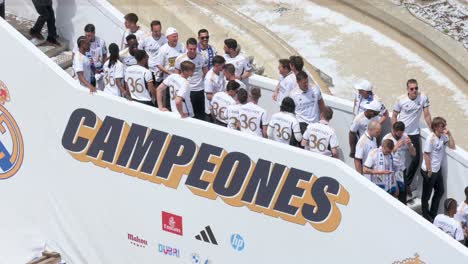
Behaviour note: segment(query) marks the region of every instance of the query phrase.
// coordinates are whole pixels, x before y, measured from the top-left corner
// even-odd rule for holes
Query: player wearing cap
[[[391,194],[396,197],[398,196],[398,188],[395,187],[396,181],[394,175],[394,161],[392,152],[394,148],[394,142],[390,139],[386,139],[379,148],[374,149],[370,151],[364,163],[363,173],[370,175],[370,180],[385,191]]]
[[[104,72],[104,86],[105,84],[104,92],[117,96],[123,96],[130,99],[130,93],[125,89],[125,85],[123,84],[124,74],[124,70],[125,66],[119,60],[119,49],[117,44],[111,43],[109,46],[109,51],[110,55],[108,60],[104,64],[104,68],[103,66]]]
[[[242,88],[238,88],[237,96],[238,104],[228,106],[226,111],[228,120],[227,126],[228,128],[236,130],[240,130],[240,116],[239,118],[240,109],[242,106],[248,103],[248,91]]]
[[[376,137],[380,136],[381,132],[381,125],[376,121],[371,121],[368,126],[367,131],[360,138],[356,145],[356,151],[354,156],[354,160],[355,168],[357,172],[363,174],[363,164],[366,160],[371,150],[376,149],[377,145]],[[364,176],[370,180],[370,175],[364,173]]]
[[[350,153],[350,157],[353,157],[355,152],[355,147],[358,139],[364,134],[367,129],[368,124],[372,121],[379,121],[378,116],[380,112],[381,106],[380,102],[376,101],[373,101],[369,104],[365,105],[366,110],[355,117],[350,127],[349,134]]]
[[[447,234],[461,243],[465,243],[464,242],[468,235],[467,236],[468,231],[466,227],[462,227],[461,223],[457,221],[454,217],[457,209],[457,201],[451,198],[447,198],[444,203],[444,214],[440,214],[435,217],[433,224],[439,228]]]
[[[235,71],[235,66],[232,64],[227,63],[224,67],[224,71],[223,72],[226,79],[226,84],[230,81],[235,81],[239,83],[240,87],[240,89],[244,89],[247,91],[249,91],[248,87],[241,81],[240,80],[236,78]]]
[[[126,90],[130,91],[131,98],[135,101],[151,106],[155,106],[152,101],[152,96],[155,97],[156,93],[155,88],[153,82],[152,74],[147,67],[149,57],[144,50],[137,50],[135,53],[135,57],[137,61],[137,65],[129,66],[125,71],[125,80]]]
[[[209,38],[210,38],[208,30],[204,29],[200,29],[198,32],[198,40],[197,51],[204,57],[208,64],[208,69],[210,70],[214,65],[213,60],[217,53],[216,49],[211,45],[209,43]]]
[[[186,43],[186,53],[180,55],[176,58],[175,65],[175,72],[180,74],[180,66],[181,62],[186,61],[190,61],[195,64],[195,70],[193,74],[189,79],[190,89],[191,90],[190,95],[193,108],[194,112],[194,118],[201,120],[206,120],[205,107],[204,77],[208,71],[207,62],[201,54],[197,52],[197,40],[194,38],[189,38]]]
[[[158,68],[156,64],[158,54],[160,49],[163,45],[167,43],[167,38],[161,33],[162,29],[161,21],[155,20],[150,23],[151,32],[144,37],[139,43],[138,49],[145,50],[149,56],[149,60],[148,65],[150,70],[153,74],[155,84],[156,88],[162,81],[162,72]]]
[[[146,32],[145,31],[141,29],[141,27],[137,25],[139,19],[137,15],[133,13],[128,13],[128,14],[124,16],[125,23],[124,23],[126,30],[124,33],[122,40],[121,49],[124,49],[128,47],[128,43],[127,36],[132,34],[136,36],[137,42],[143,41],[142,40],[146,34]]]
[[[167,78],[163,81],[157,89],[157,100],[160,111],[170,111],[164,107],[163,100],[163,93],[168,87],[170,91],[170,101],[172,112],[178,112],[182,118],[190,117],[194,116],[192,104],[190,98],[190,87],[188,78],[192,75],[195,69],[195,65],[190,61],[183,61],[180,66],[181,74],[172,74]]]
[[[90,43],[88,39],[84,36],[80,36],[77,41],[77,44],[79,51],[73,58],[73,69],[75,74],[75,78],[79,81],[82,86],[87,87],[90,91],[92,93],[96,92],[96,87],[91,84],[91,63],[89,59],[86,55],[90,47]]]
[[[227,83],[227,88],[225,92],[219,92],[214,95],[211,104],[211,113],[212,117],[215,121],[215,123],[222,126],[227,127],[228,119],[227,112],[227,108],[232,105],[236,105],[236,102],[234,98],[239,88],[239,84],[235,81],[231,81]]]
[[[280,112],[273,114],[269,123],[268,130],[267,129],[268,138],[281,143],[288,144],[292,143],[292,138],[293,136],[298,143],[302,140],[302,134],[300,130],[299,122],[295,116],[295,104],[293,99],[289,97],[285,97],[282,101],[280,108]]]
[[[361,80],[354,85],[354,88],[358,91],[355,95],[353,107],[353,112],[356,117],[358,115],[366,110],[365,106],[369,104],[374,101],[381,101],[378,96],[373,93],[373,87],[372,83],[367,80]],[[389,114],[387,110],[382,103],[382,108],[380,112],[379,123],[382,124],[388,119]]]
[[[412,156],[416,156],[416,151],[410,140],[408,136],[405,132],[405,126],[403,122],[399,121],[392,126],[392,132],[384,136],[383,140],[389,139],[392,140],[395,146],[393,150],[394,170],[395,172],[396,184],[394,187],[398,188],[398,198],[402,203],[407,204],[407,199],[405,189],[404,176],[404,172],[406,169],[406,156],[408,152]]]
[[[412,196],[410,186],[413,180],[415,174],[419,166],[421,157],[420,128],[420,121],[422,113],[424,113],[424,119],[428,127],[431,127],[431,115],[429,109],[429,101],[427,96],[419,92],[417,80],[411,79],[407,81],[407,93],[398,98],[393,110],[392,123],[393,124],[397,121],[401,121],[405,124],[406,132],[409,136],[416,150],[416,155],[412,160],[406,172],[406,188],[409,196]]]
[[[261,91],[258,87],[253,87],[250,92],[250,102],[240,107],[239,114],[240,130],[243,132],[261,137],[267,137],[267,133],[268,121],[267,114],[266,110],[259,106],[258,107],[258,102],[261,96]]]
[[[445,192],[441,166],[445,155],[445,150],[447,145],[452,149],[456,148],[455,143],[450,131],[446,128],[446,120],[441,117],[435,117],[431,124],[432,133],[427,138],[424,144],[423,152],[424,152],[423,156],[424,160],[421,166],[421,174],[423,177],[423,187],[421,200],[422,212],[423,217],[424,217],[430,221],[435,217],[439,207],[440,200]],[[428,202],[432,194],[434,188],[434,194],[433,196],[430,211]]]
[[[120,61],[127,67],[132,66],[137,64],[137,61],[135,57],[135,54],[138,49],[138,42],[136,36],[132,34],[131,34],[126,37],[126,38],[128,45],[128,47],[120,52]]]
[[[331,157],[338,158],[338,151],[339,143],[334,129],[329,125],[329,121],[333,118],[333,110],[329,107],[325,107],[325,109],[320,115],[320,123],[313,123],[309,124],[303,136],[301,144],[305,149]]]
[[[294,72],[291,71],[290,63],[290,59],[280,59],[278,68],[280,76],[280,79],[278,84],[272,97],[278,104],[282,104],[282,99],[290,95],[291,91],[297,86],[296,76],[295,76]]]
[[[208,72],[205,76],[204,81],[205,105],[206,121],[210,122],[214,122],[211,115],[211,101],[214,95],[215,94],[224,90],[225,90],[226,81],[224,77],[223,70],[225,64],[225,60],[222,56],[216,55],[213,59],[213,66]]]
[[[243,82],[249,88],[249,83],[248,78],[253,74],[253,70],[249,59],[244,55],[240,53],[240,47],[235,39],[226,39],[224,42],[224,49],[225,53],[224,56],[227,64],[233,64],[235,67],[235,74],[236,78]]]

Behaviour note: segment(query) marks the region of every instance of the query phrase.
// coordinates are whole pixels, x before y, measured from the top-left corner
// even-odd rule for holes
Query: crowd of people
[[[176,28],[168,27],[163,35],[162,23],[156,20],[150,23],[150,32],[145,32],[138,24],[138,15],[130,13],[124,17],[126,30],[120,46],[112,42],[107,49],[105,41],[96,36],[96,28],[91,23],[85,26],[83,36],[79,37],[74,51],[73,68],[78,81],[93,93],[98,89],[115,96],[120,96],[158,109],[177,113],[183,118],[194,118],[253,135],[270,139],[338,159],[340,143],[330,122],[333,117],[333,110],[325,104],[319,87],[305,71],[303,58],[296,55],[278,60],[279,80],[272,98],[279,106],[279,112],[270,115],[258,103],[262,95],[260,88],[250,86],[249,80],[253,72],[250,60],[240,51],[240,46],[235,39],[229,38],[224,40],[223,54],[219,54],[209,42],[209,30],[199,29],[197,38],[190,37],[182,45]],[[392,131],[386,135],[381,135],[381,125],[390,118],[388,110],[374,92],[372,82],[363,79],[354,85],[356,91],[353,110],[354,119],[349,129],[350,157],[354,159],[356,171],[387,192],[406,204],[408,198],[412,198],[411,185],[415,175],[419,169],[423,178],[422,216],[433,223],[446,223],[448,218],[453,219],[456,202],[449,200],[446,204],[448,217],[437,216],[440,201],[444,193],[441,164],[447,147],[454,149],[456,145],[443,117],[432,118],[429,109],[429,98],[420,91],[416,80],[411,79],[406,82],[406,92],[396,100],[391,118]],[[420,120],[422,116],[432,132],[421,147]],[[468,218],[468,200],[461,204],[464,220],[464,240],[466,237],[466,222]],[[412,157],[407,168],[407,156]],[[429,201],[434,191],[430,207]]]

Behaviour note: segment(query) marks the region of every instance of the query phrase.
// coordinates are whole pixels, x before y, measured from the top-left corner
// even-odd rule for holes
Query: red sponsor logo
[[[182,236],[183,234],[183,228],[182,217],[180,216],[169,213],[162,211],[162,229],[165,231]]]
[[[145,240],[135,235],[128,233],[128,239],[132,245],[139,247],[141,247],[145,248],[148,244],[147,240]]]

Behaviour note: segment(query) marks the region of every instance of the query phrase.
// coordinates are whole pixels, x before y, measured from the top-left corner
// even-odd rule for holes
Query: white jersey
[[[200,44],[197,45],[197,50],[203,57],[206,61],[208,65],[208,67],[210,70],[213,66],[212,59],[213,61],[214,56],[218,55],[217,54],[216,48],[208,44],[208,48],[206,49],[202,49],[200,46]]]
[[[368,124],[372,121],[378,121],[379,119],[379,117],[378,116],[372,117],[374,118],[369,119],[365,116],[364,112],[362,112],[354,118],[352,123],[350,127],[350,131],[355,133],[357,134],[357,138],[359,138],[364,134],[368,127]]]
[[[267,114],[265,110],[259,106],[251,102],[242,105],[239,112],[240,130],[246,133],[263,137],[263,133],[262,132],[263,126],[267,126],[268,124]]]
[[[117,60],[109,69],[109,60],[107,60],[104,65],[104,86],[105,84],[104,92],[117,96],[121,96],[121,92],[117,84],[120,78],[120,82],[124,77],[124,68],[125,66],[119,61]]]
[[[446,134],[442,134],[440,138],[438,137],[432,132],[427,138],[424,144],[423,148],[423,152],[430,154],[432,172],[437,172],[441,169],[441,164],[444,158],[446,150],[446,146],[448,143],[449,139]],[[422,170],[427,171],[424,159],[421,166]]]
[[[300,89],[296,89],[291,92],[291,96],[295,103],[296,107],[296,115],[299,121],[300,122],[309,123],[307,124],[318,122],[320,115],[319,102],[322,98],[321,92],[317,85],[309,88],[305,92]]]
[[[103,67],[102,61],[105,55],[106,57],[107,55],[107,49],[106,44],[104,40],[96,36],[94,41],[90,43],[90,49],[87,53],[86,51],[86,56],[90,59],[91,63],[95,68],[99,69]],[[79,50],[77,46],[73,49],[73,51],[74,55],[78,54]]]
[[[124,32],[122,44],[121,49],[123,49],[127,47],[128,45],[126,39],[127,36],[131,34],[135,35],[137,39],[138,43],[140,43],[146,35],[147,33],[139,27],[137,31],[133,33],[128,29]]]
[[[149,57],[148,64],[150,70],[154,73],[156,77],[156,81],[161,81],[162,77],[161,71],[157,68],[157,57],[159,53],[160,48],[165,44],[167,43],[167,39],[163,34],[159,39],[155,39],[151,33],[148,33],[142,40],[139,44],[138,48],[141,50],[145,50]]]
[[[75,74],[75,78],[80,82],[80,84],[84,86],[84,84],[79,81],[78,74],[80,72],[82,72],[85,79],[90,83],[91,83],[91,64],[90,60],[87,56],[82,54],[83,53],[78,52],[74,57],[73,62],[73,69]]]
[[[152,98],[148,89],[147,83],[153,82],[152,73],[146,68],[139,65],[134,65],[129,67],[125,71],[125,81],[131,94],[131,98],[135,100],[142,101],[151,101]]]
[[[460,241],[464,240],[464,234],[463,229],[460,223],[456,220],[455,219],[443,214],[440,214],[435,217],[433,224],[440,229],[458,241]]]
[[[295,74],[291,71],[286,77],[281,76],[280,78],[279,85],[279,90],[277,98],[277,102],[280,106],[281,104],[283,99],[286,97],[290,96],[291,91],[297,86],[297,83]]]
[[[354,113],[355,117],[356,116],[365,111],[367,109],[365,107],[373,101],[376,100],[382,104],[381,110],[379,116],[382,117],[387,111],[386,107],[384,105],[381,101],[379,97],[375,95],[369,95],[367,99],[362,97],[359,93],[355,93],[354,107],[353,109]]]
[[[249,58],[244,55],[240,53],[237,56],[232,58],[230,55],[224,53],[224,57],[226,61],[226,64],[233,64],[235,68],[235,75],[236,77],[240,77],[242,75],[246,72],[248,72],[252,71],[252,67]],[[249,86],[248,78],[241,81],[247,86]]]
[[[170,92],[170,100],[171,108],[172,112],[178,112],[176,105],[175,99],[178,97],[182,98],[183,112],[188,114],[191,118],[194,116],[193,108],[190,97],[190,92],[189,81],[181,76],[180,74],[172,74],[163,81],[163,82],[168,88]]]
[[[409,150],[408,144],[404,143],[403,144],[393,155],[394,163],[395,167],[395,171],[404,171],[406,168],[406,155]],[[389,133],[383,137],[382,141],[388,139],[392,140],[394,144],[395,146],[399,140],[400,141],[405,142],[408,137],[406,133],[398,140],[395,139],[391,133]]]
[[[322,120],[318,123],[309,124],[304,134],[303,138],[308,141],[308,147],[307,145],[308,150],[328,156],[332,156],[331,149],[339,147],[339,143],[334,129],[326,121]]]
[[[457,209],[457,212],[455,216],[455,219],[461,223],[467,225],[468,223],[468,204],[464,201],[460,203]]]
[[[225,82],[226,84],[225,78],[223,72],[218,73],[217,75],[213,70],[214,69],[210,69],[207,73],[204,79],[204,89],[205,93],[210,93],[214,95],[219,92],[221,92],[225,90]],[[206,114],[210,114],[210,102],[205,94],[205,110]]]
[[[427,95],[419,93],[415,100],[411,100],[406,94],[399,97],[394,107],[394,111],[399,112],[398,117],[398,121],[402,121],[405,125],[405,130],[408,135],[415,135],[420,133],[420,119],[424,108],[429,107],[429,101]]]
[[[132,66],[137,64],[137,61],[135,57],[129,53],[129,49],[128,48],[123,50],[119,53],[120,59],[120,61],[127,67]]]
[[[376,149],[377,147],[376,139],[370,137],[367,131],[361,137],[356,144],[355,159],[359,159],[362,160],[362,164],[364,167],[364,164],[371,150]],[[370,175],[366,174],[363,175],[370,179]]]
[[[232,105],[228,106],[227,111],[227,118],[228,124],[227,122],[227,127],[231,129],[237,130],[237,126],[236,125],[238,121],[239,123],[239,117],[240,109],[242,105],[238,104],[234,104],[236,105]]]
[[[186,52],[185,48],[181,43],[177,43],[176,47],[171,47],[168,42],[159,49],[159,53],[156,60],[156,65],[164,67],[167,70],[171,73],[174,73],[175,69],[175,62],[177,57],[182,54]],[[169,75],[165,74],[164,74],[164,78],[165,78]]]
[[[363,166],[374,170],[383,171],[383,170],[394,171],[394,163],[392,154],[385,155],[382,150],[382,147],[376,149],[372,149],[369,153],[365,161],[363,161]],[[370,180],[385,191],[389,191],[396,183],[394,176],[394,172],[390,174],[372,174]]]
[[[274,114],[273,114],[270,120],[268,130],[268,138],[272,139],[275,141],[286,144],[290,144],[291,138],[294,137],[299,143],[302,139],[302,135],[298,121],[294,114],[286,112],[279,112]]]
[[[236,101],[229,95],[225,92],[219,92],[214,95],[212,100],[211,103],[211,109],[216,118],[216,120],[225,124],[229,123],[228,122],[227,109],[230,105],[235,105]]]
[[[181,64],[181,63],[185,61],[189,61],[195,64],[195,69],[193,75],[188,79],[189,81],[191,91],[203,91],[204,89],[204,75],[203,68],[207,67],[208,66],[207,62],[203,57],[201,54],[197,53],[195,57],[195,58],[192,59],[188,57],[187,53],[179,55],[176,59],[175,64],[175,69],[180,70]]]

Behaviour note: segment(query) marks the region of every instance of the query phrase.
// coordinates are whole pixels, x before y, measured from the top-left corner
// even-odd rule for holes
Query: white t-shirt
[[[273,114],[271,118],[269,123],[268,132],[269,138],[275,141],[286,144],[290,144],[290,141],[293,136],[295,137],[296,141],[300,142],[302,139],[302,135],[298,121],[294,114],[286,112],[279,112],[274,114]]]
[[[404,171],[406,168],[406,155],[409,149],[408,144],[404,143],[397,151],[393,153],[393,157],[395,169],[395,171]],[[388,139],[392,140],[395,146],[396,146],[397,142],[401,141],[405,142],[408,137],[409,136],[405,133],[404,133],[400,140],[396,140],[391,133],[388,133],[388,134],[384,136],[382,141]]]
[[[140,101],[151,101],[152,99],[150,93],[148,89],[147,83],[153,82],[152,73],[146,68],[139,65],[135,65],[128,67],[125,71],[125,81],[127,85],[131,95],[132,99]]]
[[[103,57],[107,55],[107,49],[106,44],[104,40],[96,36],[94,41],[90,43],[90,49],[86,54],[87,57],[90,58],[91,64],[95,66],[94,67],[98,69],[103,67],[102,61]],[[77,46],[72,50],[75,55],[79,53],[79,50]]]
[[[79,72],[83,72],[84,77],[90,84],[91,80],[91,64],[90,59],[86,56],[79,52],[74,56],[73,63],[73,69],[75,73],[75,77],[79,82],[78,74]],[[85,85],[80,82],[80,84],[84,86]]]
[[[308,87],[310,88],[305,92],[300,89],[296,89],[291,92],[291,96],[295,103],[296,107],[296,115],[299,122],[304,122],[308,124],[318,122],[320,117],[319,100],[323,99],[322,98],[321,92],[317,85],[312,87]]]
[[[411,100],[406,94],[399,97],[394,107],[394,111],[399,112],[397,120],[402,121],[405,125],[405,132],[409,135],[415,135],[420,133],[420,119],[424,108],[429,107],[429,101],[427,96],[420,93],[415,100]]]
[[[209,45],[209,48],[205,49],[201,49],[200,45],[198,45],[197,50],[203,57],[206,61],[209,67],[210,61],[209,50],[211,47],[212,53],[212,60],[217,54],[217,52],[214,46]],[[210,69],[213,67],[209,68]]]
[[[461,224],[456,220],[444,214],[440,214],[435,217],[433,224],[452,237],[458,241],[460,241],[464,240],[464,233]]]
[[[239,53],[236,57],[231,58],[229,54],[224,54],[224,57],[226,61],[226,64],[233,64],[235,68],[235,75],[236,77],[240,77],[242,75],[246,72],[248,72],[252,71],[252,67],[249,58],[247,57],[243,54]],[[243,82],[248,88],[249,84],[248,78],[241,81]]]
[[[466,202],[464,201],[460,203],[457,209],[457,212],[455,216],[455,219],[461,223],[463,223],[468,224],[468,204],[464,203]]]
[[[225,80],[223,72],[220,72],[219,75],[214,72],[211,68],[207,73],[204,79],[204,87],[205,93],[210,93],[214,95],[219,92],[224,91],[225,87]],[[207,96],[205,94],[205,110],[206,114],[210,114],[210,101],[209,101]]]
[[[175,69],[175,62],[177,57],[182,54],[186,52],[186,51],[185,47],[180,43],[176,43],[178,44],[174,47],[169,46],[169,43],[165,43],[159,50],[159,53],[156,60],[156,65],[161,66],[168,70],[169,72],[173,73]],[[166,78],[168,74],[164,74],[164,78]]]
[[[359,159],[362,160],[362,164],[364,167],[364,164],[371,150],[376,149],[377,149],[377,146],[376,139],[369,136],[367,130],[361,137],[356,144],[355,159]],[[370,175],[366,174],[363,175],[366,176],[370,181]]]
[[[242,105],[238,104],[234,104],[236,105],[232,105],[228,106],[227,110],[227,114],[228,120],[227,127],[231,129],[237,130],[236,124],[239,120],[239,115],[240,109]]]
[[[218,121],[226,124],[228,123],[227,108],[231,105],[235,105],[236,101],[230,96],[225,92],[219,92],[214,95],[212,100],[211,103],[211,108],[215,116]]]
[[[350,131],[355,133],[357,134],[357,138],[359,138],[364,134],[368,127],[368,124],[372,121],[378,121],[379,119],[379,117],[378,116],[372,117],[374,118],[369,119],[365,116],[364,112],[362,112],[355,117],[350,127]]]
[[[176,59],[175,64],[175,69],[180,70],[180,66],[182,62],[186,61],[190,61],[195,64],[195,70],[192,76],[188,78],[189,82],[191,91],[200,91],[204,90],[204,77],[203,68],[208,66],[207,62],[203,57],[201,54],[197,53],[195,58],[192,59],[188,57],[187,53],[179,55]]]
[[[147,33],[139,27],[137,31],[135,33],[131,33],[129,29],[127,29],[124,33],[122,44],[122,49],[127,47],[128,43],[127,45],[126,37],[131,34],[135,35],[137,39],[138,43],[140,43],[143,39]]]
[[[375,170],[384,171],[382,170],[394,171],[393,155],[391,154],[385,155],[382,150],[382,147],[376,149],[372,149],[369,153],[368,156],[363,164],[366,167]],[[371,174],[371,181],[386,191],[390,190],[393,185],[394,187],[395,183],[394,173],[389,174]]]
[[[297,85],[296,77],[294,73],[291,71],[286,77],[280,76],[279,86],[279,90],[277,98],[277,101],[278,105],[281,105],[282,101],[285,97],[288,97],[293,90]]]
[[[127,67],[132,66],[137,64],[137,61],[135,57],[129,53],[129,49],[127,47],[126,49],[122,50],[119,55],[120,57],[120,61]]]
[[[163,81],[163,82],[168,88],[170,92],[170,100],[171,108],[172,112],[178,112],[175,101],[176,97],[182,98],[183,102],[183,112],[187,114],[192,117],[194,116],[193,108],[190,97],[190,92],[189,81],[181,76],[180,74],[172,74]]]
[[[334,129],[324,120],[320,120],[320,123],[315,123],[309,124],[304,134],[303,138],[309,142],[307,149],[313,152],[319,153],[331,157],[332,155],[331,149],[339,147],[339,143]]]
[[[263,126],[267,126],[268,122],[266,110],[259,106],[251,102],[241,106],[239,112],[240,130],[246,133],[263,137]]]
[[[162,77],[161,71],[156,67],[157,57],[159,53],[160,48],[165,44],[167,43],[167,38],[163,35],[158,39],[154,38],[151,33],[148,33],[142,40],[139,44],[138,48],[141,50],[145,50],[149,57],[148,63],[149,69],[157,76],[156,81],[160,81]]]
[[[354,106],[354,115],[356,116],[365,111],[365,106],[369,104],[373,101],[376,100],[379,102],[381,102],[380,98],[378,96],[374,95],[369,95],[369,97],[367,99],[362,97],[359,93],[356,93],[355,95]],[[387,111],[383,103],[382,106],[379,116],[382,117]]]
[[[438,137],[432,132],[427,138],[424,143],[423,152],[431,154],[430,155],[432,172],[437,172],[440,170],[441,164],[444,158],[446,150],[446,146],[449,140],[448,135],[442,134],[440,138]],[[427,171],[424,159],[421,166],[422,170]]]
[[[117,62],[113,64],[111,68],[109,68],[109,60],[107,60],[104,65],[104,86],[105,84],[104,92],[117,96],[121,96],[121,92],[117,84],[118,79],[123,79],[124,77],[124,68],[125,66],[119,61],[115,61]]]

